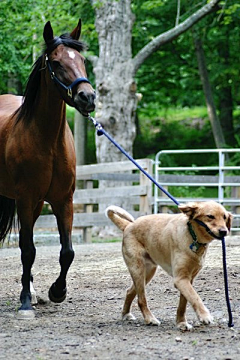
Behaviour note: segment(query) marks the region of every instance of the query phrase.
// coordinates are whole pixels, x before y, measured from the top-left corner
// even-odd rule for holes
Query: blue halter
[[[89,80],[87,78],[83,77],[78,78],[68,86],[67,86],[58,79],[54,72],[52,68],[47,54],[46,53],[45,58],[46,64],[50,73],[51,78],[53,81],[67,92],[67,96],[71,98],[72,100],[72,96],[73,90],[72,92],[73,87],[77,85],[78,84],[83,83],[83,82],[91,84]]]

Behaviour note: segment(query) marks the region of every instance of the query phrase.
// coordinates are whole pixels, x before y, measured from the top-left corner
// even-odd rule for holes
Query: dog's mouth
[[[226,229],[219,229],[218,231],[218,235],[217,235],[212,231],[211,230],[205,223],[198,219],[194,219],[200,226],[204,227],[207,233],[214,238],[220,240],[222,240],[227,234],[228,233]]]

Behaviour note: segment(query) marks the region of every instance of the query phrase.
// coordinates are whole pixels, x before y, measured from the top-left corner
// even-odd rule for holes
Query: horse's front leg
[[[57,204],[52,205],[52,208],[57,220],[60,237],[61,248],[59,261],[61,268],[60,274],[56,281],[52,285],[49,290],[49,299],[55,303],[59,303],[64,301],[67,293],[66,280],[67,273],[72,262],[74,258],[74,251],[72,247],[71,235],[73,218],[73,209],[72,200],[63,205],[61,204],[55,205]]]
[[[21,258],[23,270],[22,277],[22,289],[20,297],[21,305],[18,311],[19,317],[26,319],[34,318],[34,312],[31,303],[31,293],[30,289],[31,273],[31,269],[35,259],[36,251],[33,241],[33,231],[30,227],[28,228],[22,224],[21,229],[19,233],[19,244],[21,251]]]
[[[19,246],[21,250],[21,258],[23,270],[22,277],[22,290],[20,296],[21,306],[18,311],[18,317],[22,319],[29,319],[34,318],[35,314],[31,304],[34,300],[35,303],[37,300],[32,298],[32,294],[35,292],[32,285],[33,278],[31,273],[31,269],[35,259],[36,251],[33,240],[33,226],[40,213],[42,208],[43,202],[39,202],[34,211],[31,205],[28,206],[19,201],[18,200],[17,205],[18,215],[20,223],[19,242]]]

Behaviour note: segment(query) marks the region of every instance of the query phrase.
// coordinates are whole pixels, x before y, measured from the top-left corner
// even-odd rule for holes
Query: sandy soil
[[[228,273],[229,285],[234,324],[234,328],[228,328],[228,315],[225,301],[221,254],[221,245],[215,240],[209,251],[205,267],[196,280],[195,287],[216,320],[212,326],[200,325],[192,309],[188,307],[188,320],[195,326],[192,332],[181,332],[175,328],[175,317],[178,298],[178,291],[173,287],[172,280],[160,269],[147,289],[149,305],[155,315],[161,322],[160,327],[146,326],[136,304],[133,311],[137,318],[136,323],[121,322],[121,310],[126,289],[130,283],[130,278],[121,255],[121,243],[75,245],[76,256],[68,276],[68,296],[64,303],[56,305],[47,300],[48,288],[59,274],[59,246],[41,246],[37,248],[37,255],[33,270],[36,290],[41,302],[36,307],[36,318],[30,321],[17,320],[16,311],[19,305],[20,281],[21,273],[20,252],[17,248],[0,249],[0,359],[32,360],[65,359],[129,359],[133,360],[158,359],[170,360],[179,359],[191,360],[240,359],[240,246],[227,246]]]

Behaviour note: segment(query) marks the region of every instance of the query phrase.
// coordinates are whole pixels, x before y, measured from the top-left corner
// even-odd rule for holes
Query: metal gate
[[[225,206],[231,207],[231,210],[234,214],[236,226],[232,230],[240,230],[240,148],[235,149],[208,149],[166,150],[160,151],[156,154],[155,161],[155,178],[158,183],[167,188],[170,193],[173,194],[180,203],[191,201],[200,201],[213,200],[217,201]],[[166,197],[157,187],[154,187],[154,213],[158,213],[159,207],[171,205],[171,200]],[[197,164],[189,163],[190,156],[195,158]],[[208,166],[203,164],[207,164],[209,156],[213,165]],[[184,195],[184,189],[187,195]]]

